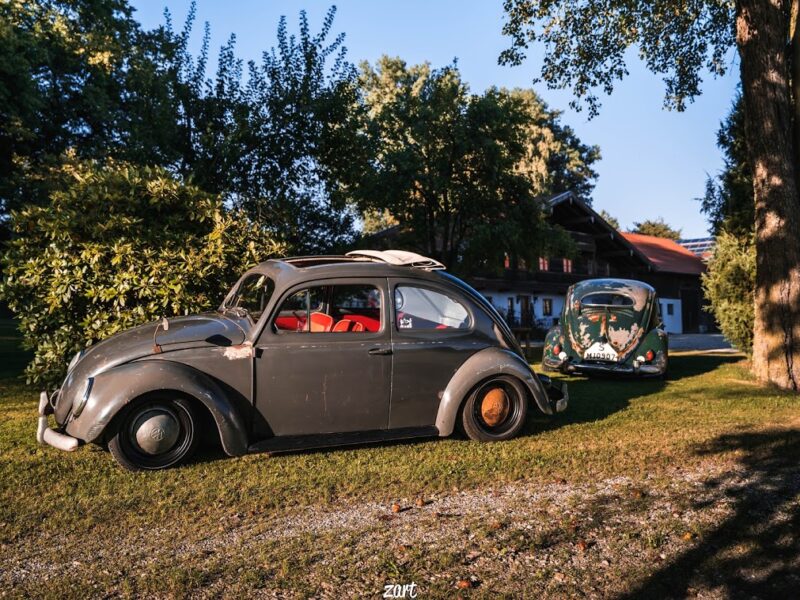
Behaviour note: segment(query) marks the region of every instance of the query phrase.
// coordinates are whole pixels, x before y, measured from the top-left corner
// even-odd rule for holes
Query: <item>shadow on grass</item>
[[[737,452],[740,465],[745,468],[744,478],[740,470],[709,480],[706,486],[722,489],[734,511],[732,515],[703,537],[697,545],[651,576],[638,588],[629,592],[623,598],[681,598],[693,595],[693,588],[712,590],[723,597],[748,598],[796,597],[800,586],[800,473],[797,466],[800,462],[800,429],[786,429],[766,432],[746,432],[724,435],[696,449],[696,454],[703,457]],[[694,508],[701,510],[708,507],[698,501]]]
[[[566,411],[554,417],[546,417],[534,410],[529,418],[522,435],[531,435],[569,425],[599,421],[627,408],[631,400],[663,391],[673,381],[703,374],[713,371],[726,364],[741,361],[741,356],[726,354],[690,354],[671,357],[669,380],[628,377],[572,377],[568,382],[570,401]]]
[[[663,391],[669,382],[657,379],[613,378],[575,378],[569,380],[570,403],[566,411],[554,417],[543,415],[537,410],[530,410],[527,422],[520,435],[527,436],[557,429],[569,425],[600,421],[627,408],[630,400]],[[676,356],[671,364],[671,379],[690,377],[712,371],[725,364],[741,360],[740,356],[726,354],[712,355],[692,355]],[[430,441],[436,437],[417,438],[354,443],[347,445],[288,450],[272,453],[278,455],[317,454],[359,448],[378,448],[409,445]],[[227,457],[217,442],[209,440],[201,446],[191,463],[209,462]],[[453,437],[465,437],[456,431]]]

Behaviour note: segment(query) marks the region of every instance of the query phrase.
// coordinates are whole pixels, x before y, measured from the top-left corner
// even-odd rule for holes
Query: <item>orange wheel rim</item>
[[[503,389],[498,387],[490,389],[483,397],[481,403],[481,415],[484,422],[491,427],[495,427],[504,421],[508,415],[510,410],[510,403],[507,394]]]

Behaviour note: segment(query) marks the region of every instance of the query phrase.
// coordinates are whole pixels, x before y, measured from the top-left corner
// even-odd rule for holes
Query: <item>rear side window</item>
[[[470,326],[470,318],[467,309],[457,300],[450,296],[430,289],[406,285],[400,285],[395,288],[394,298],[395,302],[395,323],[398,330],[432,330],[465,329]]]
[[[336,285],[313,287],[296,292],[284,300],[273,322],[273,327],[276,332],[323,333],[363,333],[380,331],[381,321],[381,293],[377,287],[370,285]]]

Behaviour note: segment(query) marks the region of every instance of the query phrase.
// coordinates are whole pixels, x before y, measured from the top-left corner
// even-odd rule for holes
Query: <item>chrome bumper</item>
[[[36,436],[38,443],[42,445],[46,444],[60,450],[69,451],[73,451],[78,447],[79,443],[78,439],[55,430],[49,427],[48,420],[48,415],[52,413],[53,409],[50,405],[48,395],[45,391],[41,391],[38,409],[38,423]]]
[[[660,375],[664,372],[661,366],[653,364],[643,364],[637,367],[632,366],[619,363],[610,363],[606,364],[598,363],[575,363],[568,359],[562,360],[545,358],[543,362],[546,367],[555,370],[568,374],[577,373],[598,373],[632,375]]]

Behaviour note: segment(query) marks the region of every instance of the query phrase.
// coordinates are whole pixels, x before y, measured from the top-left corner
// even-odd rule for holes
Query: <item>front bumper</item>
[[[38,409],[38,422],[36,438],[39,444],[45,444],[64,451],[74,451],[79,445],[79,440],[73,437],[49,427],[48,420],[48,415],[52,414],[53,410],[50,404],[48,395],[45,391],[41,391]]]
[[[663,366],[656,364],[642,364],[638,366],[633,366],[622,363],[596,363],[574,362],[568,358],[563,360],[556,358],[546,358],[543,361],[545,367],[568,374],[576,373],[595,374],[616,374],[625,375],[656,376],[661,375],[665,372]]]

